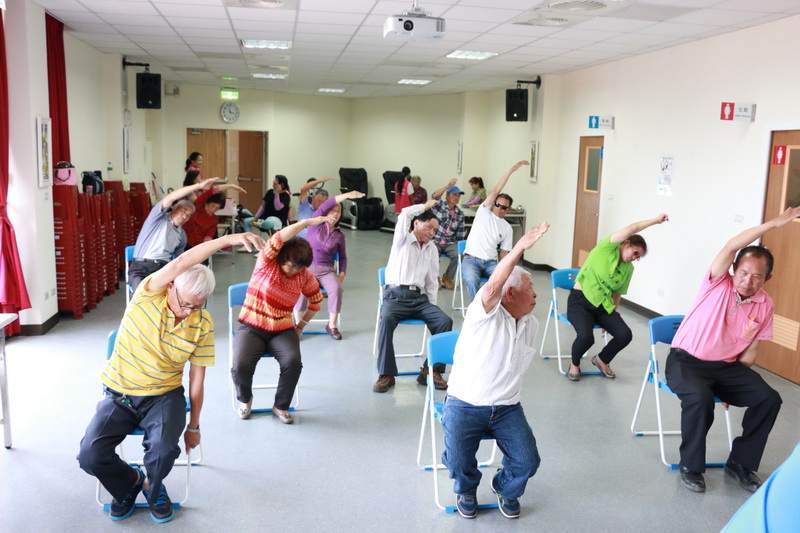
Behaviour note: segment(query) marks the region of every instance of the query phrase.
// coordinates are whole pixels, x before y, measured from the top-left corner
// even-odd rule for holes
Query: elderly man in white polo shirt
[[[530,163],[524,160],[517,163],[507,172],[503,175],[484,201],[478,208],[472,227],[467,239],[462,266],[463,275],[470,298],[474,299],[480,285],[480,277],[490,277],[496,266],[498,259],[502,259],[511,249],[513,231],[505,217],[513,202],[512,197],[501,192],[513,172]]]
[[[516,265],[523,255],[550,227],[545,221],[529,230],[496,267],[488,281],[470,305],[455,349],[443,419],[445,442],[443,461],[453,478],[459,513],[466,518],[474,518],[477,513],[476,491],[481,478],[476,457],[481,438],[485,435],[495,439],[504,456],[501,469],[493,476],[491,487],[497,496],[500,510],[507,518],[517,518],[520,513],[519,499],[525,489],[528,479],[536,473],[540,460],[534,436],[524,414],[520,401],[522,378],[534,354],[539,321],[531,314],[537,301],[532,281],[527,272]]]

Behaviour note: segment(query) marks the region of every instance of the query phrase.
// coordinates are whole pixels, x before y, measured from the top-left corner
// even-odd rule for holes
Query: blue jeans
[[[494,271],[497,264],[497,260],[488,260],[482,259],[465,254],[462,260],[462,272],[470,299],[474,299],[475,295],[478,291],[481,283],[481,278],[489,278]]]
[[[495,439],[504,456],[502,462],[503,468],[493,477],[492,486],[496,492],[509,499],[517,499],[523,494],[528,480],[536,473],[540,464],[540,458],[534,436],[524,414],[521,404],[496,406],[475,406],[448,395],[446,399],[442,423],[445,439],[445,450],[442,456],[443,462],[450,471],[450,476],[454,481],[454,493],[459,494],[475,494],[482,475],[478,468],[476,456],[482,437],[487,436]]]
[[[254,226],[262,231],[275,230],[279,230],[283,227],[282,223],[279,218],[273,217],[268,217],[259,225]],[[246,232],[252,232],[254,224],[252,224],[256,219],[252,217],[244,218],[243,225]]]

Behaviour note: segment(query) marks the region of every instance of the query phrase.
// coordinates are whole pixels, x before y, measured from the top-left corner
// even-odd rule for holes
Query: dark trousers
[[[97,478],[100,482],[117,501],[121,502],[135,482],[137,475],[135,470],[118,456],[115,449],[136,427],[140,427],[146,432],[143,441],[145,466],[151,493],[158,496],[164,478],[168,475],[181,451],[178,443],[186,423],[186,405],[183,386],[161,395],[153,396],[127,396],[129,404],[124,403],[122,395],[107,388],[105,397],[97,404],[97,409],[80,444],[80,450],[77,458],[82,469]]]
[[[134,261],[136,260],[130,262],[128,269],[128,284],[131,289],[131,293],[135,292],[142,280],[154,272],[158,271],[166,265],[166,263],[161,264],[151,261]]]
[[[298,337],[294,328],[284,330],[276,332],[268,332],[240,324],[237,330],[233,343],[233,350],[234,358],[231,373],[236,392],[237,398],[240,402],[247,403],[253,398],[252,388],[254,372],[258,363],[265,354],[273,357],[279,365],[280,371],[274,402],[274,406],[279,409],[288,410],[302,370],[302,363]]]
[[[737,407],[747,407],[742,422],[742,435],[734,439],[729,458],[739,464],[754,471],[758,470],[768,436],[779,413],[782,400],[778,392],[771,388],[757,372],[739,362],[703,361],[678,348],[672,348],[668,355],[665,372],[668,385],[681,401],[681,429],[680,464],[692,471],[705,472],[706,437],[714,419],[714,397]]]
[[[393,343],[393,335],[399,321],[406,319],[416,319],[424,321],[431,333],[436,334],[452,330],[453,320],[439,308],[428,301],[427,295],[412,290],[397,288],[386,288],[381,308],[381,318],[378,331],[378,359],[377,366],[379,374],[394,376],[398,374]],[[446,366],[438,363],[434,369],[444,372]],[[427,368],[427,359],[422,367]]]
[[[617,354],[632,341],[632,333],[630,329],[616,310],[609,314],[602,306],[597,307],[587,300],[582,291],[573,289],[569,292],[567,314],[568,319],[575,329],[577,335],[572,347],[572,364],[579,366],[582,357],[594,343],[594,327],[596,323],[612,336],[612,340],[599,352],[598,356],[605,364],[609,364]]]

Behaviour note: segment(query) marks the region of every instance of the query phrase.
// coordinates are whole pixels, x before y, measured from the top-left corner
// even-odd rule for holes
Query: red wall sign
[[[720,120],[733,120],[735,103],[729,102],[724,102],[721,104],[720,115]]]
[[[774,147],[772,164],[777,165],[784,165],[786,160],[787,152],[787,146],[776,146]]]

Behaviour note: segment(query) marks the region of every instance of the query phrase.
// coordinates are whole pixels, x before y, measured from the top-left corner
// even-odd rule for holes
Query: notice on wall
[[[674,170],[674,156],[662,155],[659,162],[659,167],[657,183],[657,195],[672,196],[672,189]]]

